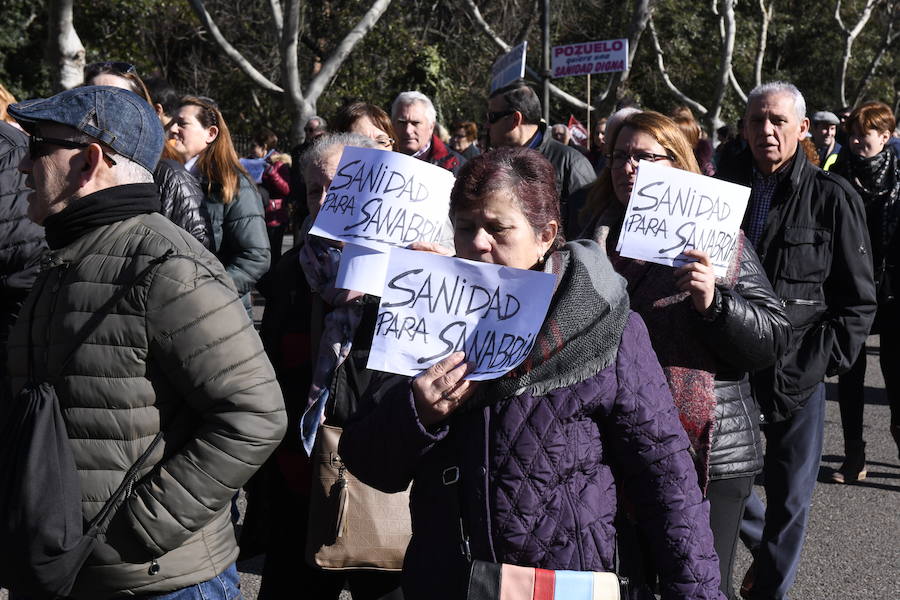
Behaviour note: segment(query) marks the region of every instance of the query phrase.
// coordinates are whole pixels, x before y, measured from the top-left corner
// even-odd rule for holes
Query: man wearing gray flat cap
[[[842,145],[836,141],[836,135],[837,129],[840,125],[840,121],[834,113],[827,111],[819,111],[814,113],[811,119],[811,126],[810,131],[819,156],[819,165],[823,170],[828,171],[831,166],[836,160]]]
[[[8,111],[31,136],[29,150],[18,167],[27,177],[29,218],[44,226],[49,247],[37,279],[9,338],[9,367],[13,396],[30,381],[54,381],[81,485],[81,506],[85,523],[95,517],[145,450],[152,450],[103,537],[79,572],[70,598],[91,599],[131,596],[158,599],[238,598],[238,576],[234,566],[238,551],[230,511],[232,497],[274,450],[285,432],[286,420],[282,396],[259,339],[223,266],[197,240],[159,214],[160,204],[152,173],[165,141],[159,119],[146,101],[126,89],[92,85],[9,106]]]

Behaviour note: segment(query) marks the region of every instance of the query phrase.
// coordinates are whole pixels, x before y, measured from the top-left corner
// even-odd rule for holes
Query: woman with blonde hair
[[[250,293],[256,282],[269,268],[270,250],[261,200],[254,184],[240,163],[226,122],[217,104],[209,98],[186,96],[182,100],[168,134],[174,142],[173,146],[185,162],[185,168],[199,179],[212,225],[213,251],[223,264],[231,277],[249,312],[251,311]]]
[[[588,194],[587,209],[594,213],[588,231],[607,250],[615,270],[626,279],[631,308],[643,317],[692,446],[699,484],[710,504],[710,522],[720,563],[721,592],[734,599],[731,576],[741,515],[755,475],[763,469],[758,408],[751,395],[747,373],[774,363],[789,335],[790,326],[753,249],[740,232],[732,261],[724,278],[715,277],[708,253],[695,249],[684,250],[685,266],[674,268],[621,256],[614,250],[641,161],[701,173],[692,148],[675,121],[661,114],[648,111],[629,115],[607,141],[608,164]],[[639,572],[630,574],[637,580],[643,579]]]

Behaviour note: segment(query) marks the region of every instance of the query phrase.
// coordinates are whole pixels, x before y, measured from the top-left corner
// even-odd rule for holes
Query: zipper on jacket
[[[156,559],[152,559],[148,570],[148,574],[152,576],[159,574],[160,570],[160,566]]]
[[[822,301],[802,299],[791,298],[787,299],[782,299],[781,304],[785,307],[789,305],[812,306],[818,306],[823,305]]]
[[[51,328],[52,318],[56,311],[58,300],[58,294],[69,267],[69,263],[63,262],[57,268],[56,278],[52,285],[50,290],[51,296],[47,318],[47,326],[44,332],[46,359],[49,359],[50,344],[52,326]]]

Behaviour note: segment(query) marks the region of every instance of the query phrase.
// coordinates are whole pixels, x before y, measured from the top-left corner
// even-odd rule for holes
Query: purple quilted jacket
[[[345,427],[339,451],[352,472],[363,481],[385,491],[400,491],[414,481],[411,497],[413,535],[404,564],[404,592],[407,599],[464,599],[467,564],[460,551],[459,525],[454,520],[450,489],[442,485],[441,474],[449,466],[458,466],[461,473],[461,508],[475,558],[552,569],[609,571],[613,568],[617,490],[620,486],[652,544],[663,587],[663,599],[719,599],[719,571],[708,521],[708,506],[700,493],[687,439],[641,318],[632,312],[625,327],[615,363],[584,381],[537,396],[523,394],[454,417],[449,424],[426,430],[418,420],[411,395],[388,397]]]

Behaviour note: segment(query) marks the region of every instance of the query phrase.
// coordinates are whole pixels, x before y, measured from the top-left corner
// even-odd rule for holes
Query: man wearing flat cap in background
[[[9,371],[14,395],[31,379],[44,382],[59,373],[55,384],[80,479],[84,520],[92,519],[120,484],[126,472],[162,433],[136,484],[114,516],[106,534],[79,573],[72,598],[91,599],[133,595],[149,598],[169,597],[229,599],[238,596],[237,546],[229,509],[233,495],[273,451],[285,432],[286,421],[282,396],[259,339],[224,268],[197,240],[159,214],[160,204],[152,174],[163,145],[163,130],[148,102],[124,89],[94,86],[74,88],[47,99],[32,100],[9,106],[9,112],[31,135],[29,150],[19,165],[30,188],[28,216],[45,228],[49,250],[9,340]],[[98,324],[68,362],[64,360],[91,318]]]
[[[840,121],[834,113],[827,111],[819,111],[814,113],[811,119],[811,126],[810,131],[819,156],[819,167],[826,171],[834,164],[841,149],[841,144],[837,142],[836,137],[837,129],[840,125]]]

